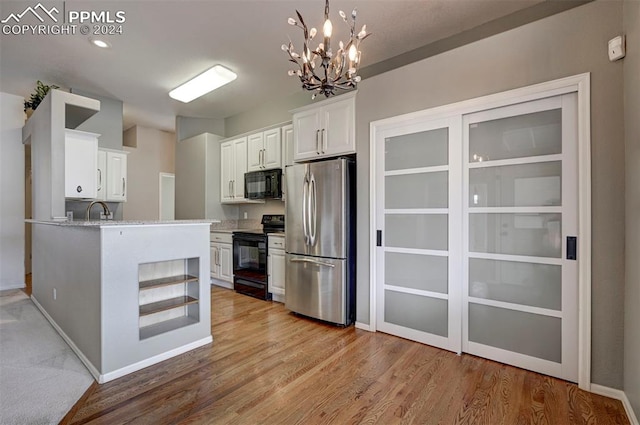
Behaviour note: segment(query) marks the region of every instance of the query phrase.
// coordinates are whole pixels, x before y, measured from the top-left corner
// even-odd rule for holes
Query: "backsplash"
[[[231,219],[229,220],[223,220],[219,223],[212,223],[211,228],[213,230],[219,229],[220,230],[241,229],[245,229],[262,228],[261,220],[257,219]]]

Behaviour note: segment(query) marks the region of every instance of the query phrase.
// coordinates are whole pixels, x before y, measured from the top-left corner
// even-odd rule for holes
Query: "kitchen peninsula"
[[[211,342],[209,269],[210,224],[216,220],[189,220],[139,222],[117,221],[51,221],[29,220],[33,226],[33,301],[86,365],[99,383],[106,382]]]
[[[210,225],[215,220],[179,221],[67,221],[66,204],[69,200],[92,202],[95,198],[97,151],[95,140],[96,134],[83,138],[78,126],[99,112],[102,104],[98,100],[55,89],[49,92],[23,127],[23,144],[30,145],[32,178],[31,236],[32,240],[32,300],[81,359],[99,383],[106,382],[208,343],[212,341],[210,322]],[[91,143],[93,147],[85,162],[93,164],[84,171],[83,161],[70,161],[75,144],[68,144],[69,132],[73,130],[82,143]],[[126,179],[118,175],[116,189],[121,198],[111,201],[122,202],[126,201]],[[77,173],[83,177],[83,183],[67,184]]]

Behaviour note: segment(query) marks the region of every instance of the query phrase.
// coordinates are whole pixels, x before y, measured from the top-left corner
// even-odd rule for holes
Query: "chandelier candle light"
[[[352,11],[350,24],[346,15],[343,11],[339,11],[340,16],[350,29],[350,41],[345,45],[340,41],[338,50],[334,55],[331,48],[331,39],[333,27],[329,17],[329,0],[326,0],[324,17],[323,34],[323,42],[320,42],[315,50],[311,50],[311,43],[317,32],[316,28],[308,29],[300,13],[296,10],[298,20],[291,18],[287,19],[290,25],[302,28],[304,35],[303,49],[300,54],[294,51],[292,42],[282,45],[282,50],[288,53],[290,61],[298,65],[299,69],[287,71],[290,76],[299,76],[303,89],[316,92],[312,95],[312,100],[318,94],[323,94],[327,97],[336,94],[336,89],[348,90],[356,88],[357,84],[361,79],[357,72],[361,57],[359,46],[360,42],[370,35],[366,31],[366,25],[363,25],[361,31],[356,34],[355,30],[356,18],[356,8]],[[322,72],[317,72],[319,66],[323,68]]]

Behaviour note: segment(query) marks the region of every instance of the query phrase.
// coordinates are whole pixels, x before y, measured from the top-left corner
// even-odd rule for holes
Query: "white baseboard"
[[[58,325],[53,319],[39,303],[36,298],[32,295],[31,299],[44,316],[79,358],[100,385],[102,384],[168,359],[212,342],[212,335],[154,356],[138,362],[105,374],[101,374],[98,370]]]
[[[102,384],[155,364],[189,351],[212,342],[213,340],[211,335],[207,337],[168,351],[149,358],[133,364],[102,375],[98,378],[98,383]]]
[[[75,344],[58,325],[42,306],[38,302],[34,295],[32,295],[31,299],[39,310],[68,345],[81,361],[87,368],[96,381],[100,382],[100,374],[98,370]]]
[[[600,395],[619,400],[621,401],[624,407],[631,425],[640,425],[631,405],[624,391],[592,383],[591,386],[591,392]]]
[[[24,282],[21,283],[20,282],[16,283],[4,284],[0,285],[0,291],[4,291],[20,289],[24,289],[26,286]]]
[[[355,328],[365,330],[371,332],[375,332],[375,330],[368,324],[356,321],[355,324]]]
[[[211,285],[213,285],[221,287],[228,289],[233,289],[233,284],[232,282],[222,281],[217,279],[211,278],[210,281]]]

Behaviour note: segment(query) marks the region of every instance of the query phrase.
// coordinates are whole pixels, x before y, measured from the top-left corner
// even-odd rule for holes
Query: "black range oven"
[[[273,296],[268,291],[267,248],[267,234],[271,232],[280,232],[284,231],[284,215],[264,215],[262,219],[263,229],[233,232],[233,257],[234,291],[269,301]]]

